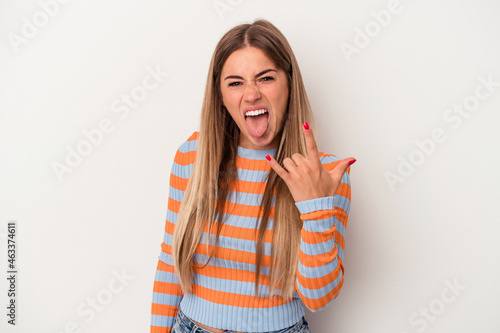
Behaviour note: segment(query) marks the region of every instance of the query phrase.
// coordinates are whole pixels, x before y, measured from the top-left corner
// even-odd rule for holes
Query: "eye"
[[[228,84],[228,86],[233,87],[235,87],[241,85],[241,82],[235,81],[237,82],[232,82]]]
[[[267,76],[262,78],[258,81],[264,81],[262,82],[270,81],[274,80],[274,77],[270,76]]]

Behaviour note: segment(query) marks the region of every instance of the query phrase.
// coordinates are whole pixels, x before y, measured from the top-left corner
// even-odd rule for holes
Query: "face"
[[[221,78],[221,88],[223,103],[236,123],[240,130],[240,140],[239,145],[244,148],[258,150],[269,149],[278,147],[280,137],[279,133],[287,106],[289,93],[286,73],[282,70],[277,68],[273,61],[266,56],[260,49],[253,47],[246,47],[232,53],[226,61],[222,69]]]

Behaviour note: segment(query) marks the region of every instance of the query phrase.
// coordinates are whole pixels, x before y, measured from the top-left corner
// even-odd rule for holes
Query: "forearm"
[[[296,286],[297,291],[305,306],[312,311],[319,311],[331,302],[338,294],[343,284],[344,269],[343,264],[343,233],[345,229],[340,221],[336,219],[336,214],[342,208],[334,207],[334,197],[325,197],[301,202],[296,204],[301,214],[303,225],[301,232],[301,240],[297,273]]]
[[[182,298],[182,294],[178,279],[171,261],[171,255],[167,254],[162,251],[158,263],[154,281],[152,305],[151,310],[151,333],[169,333],[174,323],[180,303]]]

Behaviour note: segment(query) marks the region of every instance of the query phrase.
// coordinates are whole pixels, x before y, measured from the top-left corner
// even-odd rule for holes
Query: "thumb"
[[[334,179],[340,181],[340,180],[346,171],[349,166],[356,162],[356,158],[347,158],[342,160],[338,163],[334,169],[329,172]]]

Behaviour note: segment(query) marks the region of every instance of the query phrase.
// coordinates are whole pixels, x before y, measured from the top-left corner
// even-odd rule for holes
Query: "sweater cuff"
[[[326,210],[334,210],[334,196],[330,196],[328,197],[324,197],[312,199],[295,203],[296,206],[301,214],[307,214],[315,211]]]

